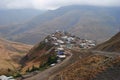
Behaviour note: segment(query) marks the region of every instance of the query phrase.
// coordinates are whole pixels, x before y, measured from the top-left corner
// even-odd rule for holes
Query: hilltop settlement
[[[40,55],[38,56],[35,57],[37,57],[36,59],[40,58],[43,60],[44,58],[43,59],[41,58],[42,57],[44,57],[44,55],[46,56],[46,57],[43,63],[45,64],[43,64],[36,68],[35,64],[34,62],[32,67],[32,68],[29,67],[28,65],[28,68],[26,64],[22,66],[25,66],[25,70],[26,68],[28,69],[24,72],[28,72],[26,73],[28,74],[22,75],[22,79],[23,77],[26,78],[34,75],[34,73],[38,71],[39,74],[39,70],[43,69],[47,64],[47,68],[55,66],[55,65],[60,63],[70,55],[66,52],[66,50],[70,50],[76,48],[85,49],[89,49],[94,47],[95,45],[96,47],[96,41],[94,40],[82,39],[71,34],[67,32],[56,30],[56,32],[49,35],[45,38],[44,39],[44,40],[40,42],[40,44],[34,47],[30,50],[30,54],[28,54],[24,57],[23,61],[24,63],[28,61],[32,61],[33,62],[32,60],[35,59],[34,53],[33,51],[35,51],[35,55]],[[44,47],[48,48],[46,49],[47,53],[53,51],[51,52],[54,53],[55,53],[55,57],[51,56],[53,57],[50,56],[48,59],[48,61],[46,61],[46,64],[45,61],[49,54],[43,53],[45,54],[43,54],[39,53],[44,49],[46,48]],[[3,75],[1,77],[0,75],[0,80],[15,80],[13,79],[7,79],[10,78]],[[38,60],[38,64],[39,62],[41,60]],[[34,58],[29,58],[29,57],[33,57]],[[37,49],[38,53],[36,51]],[[41,57],[38,57],[40,56],[41,56]],[[24,68],[22,69],[24,70]]]
[[[82,39],[73,35],[70,34],[70,33],[62,31],[56,30],[56,32],[51,34],[52,35],[48,35],[44,40],[45,43],[50,43],[55,46],[55,51],[57,55],[58,59],[57,62],[59,63],[61,60],[66,58],[67,53],[65,53],[65,50],[68,49],[73,49],[75,47],[83,49],[88,49],[92,48],[96,46],[96,41],[94,40]],[[54,63],[52,64],[50,65],[53,66],[56,64]]]

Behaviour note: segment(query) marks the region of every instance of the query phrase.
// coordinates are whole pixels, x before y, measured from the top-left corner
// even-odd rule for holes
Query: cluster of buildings
[[[96,41],[93,40],[81,39],[78,37],[74,36],[69,33],[60,31],[57,30],[56,32],[52,34],[45,38],[45,42],[48,43],[49,42],[55,46],[55,50],[57,55],[60,59],[66,58],[65,49],[72,49],[73,47],[77,47],[85,49],[94,47],[95,45],[96,47]],[[59,59],[58,62],[60,61]]]
[[[96,46],[96,41],[95,40],[81,39],[80,38],[70,34],[70,33],[59,31],[57,30],[56,32],[48,36],[45,40],[45,42],[49,42],[49,41],[53,44],[59,49],[60,48],[65,48],[72,49],[73,47],[77,47],[86,49],[89,48],[94,48],[92,47]]]
[[[86,49],[93,48],[95,45],[96,47],[96,41],[93,40],[81,39],[80,38],[70,34],[70,33],[59,31],[57,30],[56,32],[52,34],[47,36],[44,40],[45,43],[49,43],[55,46],[55,51],[57,55],[58,58],[57,63],[61,62],[63,60],[67,57],[67,54],[65,53],[65,49],[71,49],[75,47],[82,48],[82,49]],[[8,77],[4,75],[2,75],[1,77],[0,75],[0,80],[16,80],[11,76],[12,77]],[[52,64],[50,65],[53,66],[56,64],[54,63]]]
[[[96,46],[96,42],[97,41],[93,40],[82,39],[78,41],[80,42],[78,43],[80,48],[82,48],[87,49],[92,48]]]

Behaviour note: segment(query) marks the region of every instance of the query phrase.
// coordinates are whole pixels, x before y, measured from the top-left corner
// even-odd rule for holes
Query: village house
[[[66,58],[66,55],[56,55],[61,59],[62,59]]]
[[[53,64],[49,65],[52,67],[56,65],[54,62]]]
[[[1,75],[0,78],[0,80],[15,80],[12,76],[8,77],[4,75]]]
[[[63,55],[64,53],[64,48],[57,48],[57,55]]]
[[[55,37],[51,37],[54,41],[58,39]]]
[[[60,44],[64,44],[64,41],[60,40],[58,40],[56,41]]]

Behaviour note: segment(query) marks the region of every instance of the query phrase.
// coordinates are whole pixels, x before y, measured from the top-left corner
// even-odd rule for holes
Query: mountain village
[[[94,47],[95,45],[96,47],[96,41],[94,40],[82,39],[73,35],[70,34],[70,33],[62,31],[56,30],[56,32],[51,34],[52,35],[48,35],[44,40],[44,43],[47,44],[52,44],[54,46],[57,59],[56,63],[53,63],[49,66],[51,67],[56,66],[54,65],[61,63],[65,58],[66,60],[67,56],[70,56],[68,55],[70,54],[66,53],[66,49],[69,50],[74,48],[89,49]],[[4,75],[1,75],[0,78],[0,80],[15,80],[12,76],[8,77]],[[33,72],[32,74],[24,75],[25,76],[31,76],[35,73]]]
[[[49,43],[49,42],[55,46],[55,51],[57,55],[58,59],[57,62],[58,64],[60,62],[67,57],[68,54],[66,53],[65,52],[66,49],[73,49],[75,47],[83,49],[88,49],[92,48],[96,46],[96,41],[95,40],[81,39],[80,38],[70,34],[70,33],[62,31],[57,30],[55,31],[57,32],[53,33],[46,38],[45,37],[45,41],[44,39],[45,43]],[[57,63],[54,63],[52,64],[50,65],[53,66]]]

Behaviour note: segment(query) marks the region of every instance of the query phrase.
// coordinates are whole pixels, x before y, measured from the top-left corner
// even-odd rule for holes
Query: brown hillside
[[[120,72],[120,66],[119,68],[120,64],[120,58],[119,54],[115,53],[117,54],[112,53],[114,54],[110,53],[112,52],[120,52],[120,32],[117,34],[109,40],[105,42],[102,44],[99,45],[94,49],[98,50],[109,51],[107,54],[106,52],[102,54],[103,53],[98,52],[97,54],[95,51],[95,54],[91,54],[91,55],[81,59],[77,61],[68,67],[67,67],[57,75],[56,76],[54,79],[55,80],[120,80],[120,76],[119,78]],[[109,53],[113,54],[111,55],[111,57]]]
[[[105,42],[102,44],[99,45],[94,49],[107,51],[116,52],[120,52],[120,32],[117,34],[109,40]]]
[[[31,46],[19,43],[13,42],[8,41],[3,39],[0,39],[0,65],[1,63],[0,68],[0,74],[7,74],[8,72],[8,68],[9,70],[10,71],[15,69],[13,68],[17,68],[20,67],[19,60],[20,62],[21,57],[23,57],[28,51],[31,47]]]
[[[52,56],[55,55],[54,52],[54,48],[52,44],[50,43],[45,43],[45,41],[43,41],[33,47],[25,57],[23,57],[23,60],[22,58],[21,62],[23,65],[23,67],[22,71],[24,72],[28,69],[32,69],[33,66],[38,68],[39,67],[42,65],[43,65],[47,62],[49,57],[52,55]]]
[[[93,55],[89,56],[77,61],[78,62],[74,63],[68,67],[67,67],[57,75],[56,76],[54,79],[55,80],[116,80],[114,74],[115,76],[116,75],[118,77],[118,75],[119,73],[120,75],[120,72],[118,71],[116,72],[116,66],[118,66],[120,63],[120,58],[119,56],[111,58],[112,57],[101,55]],[[113,75],[111,79],[107,77],[111,75],[112,75]],[[106,72],[105,74],[107,74],[107,76],[103,75],[100,74],[104,74],[103,73]],[[114,73],[110,73],[111,72],[112,72]],[[119,80],[120,78],[118,79],[117,80]],[[116,73],[117,73],[117,74],[115,74]]]

